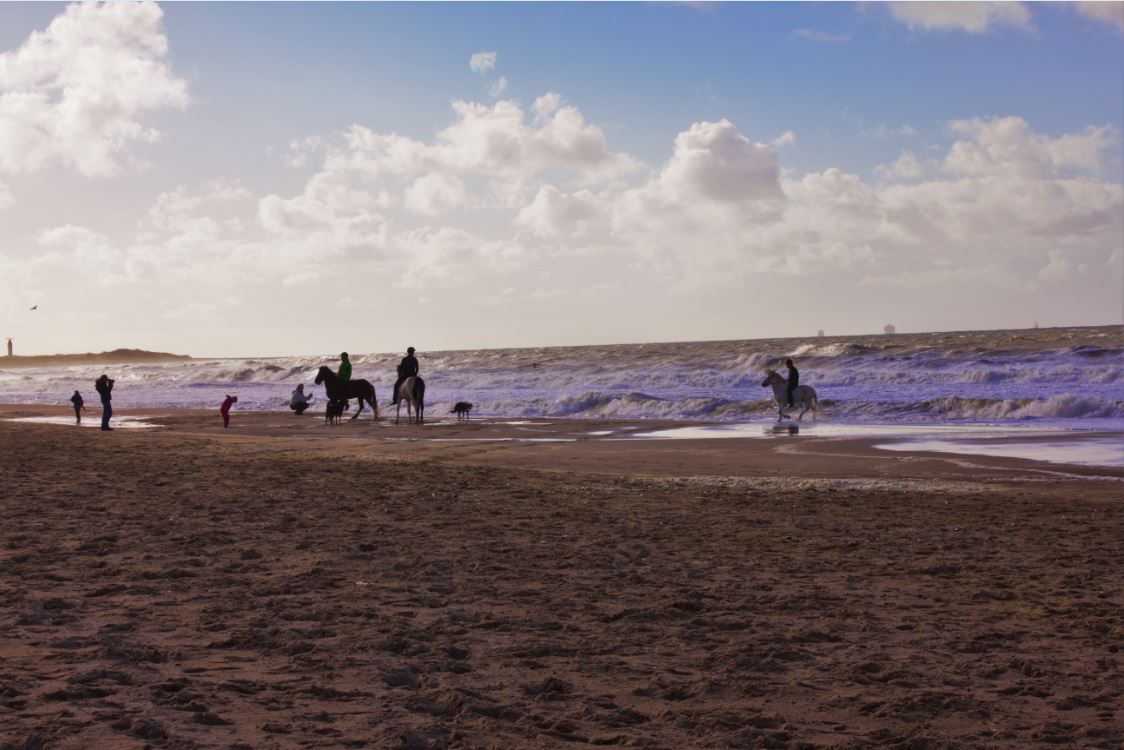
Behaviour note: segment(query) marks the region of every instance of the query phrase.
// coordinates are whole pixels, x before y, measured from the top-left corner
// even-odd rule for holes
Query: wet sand
[[[232,414],[232,429],[223,430],[217,413],[149,411],[163,429],[101,431],[7,421],[8,417],[66,415],[65,409],[8,406],[0,415],[0,748],[171,748],[559,748],[588,745],[658,748],[933,748],[1120,747],[1123,742],[1124,522],[1119,469],[1059,465],[1008,458],[880,451],[867,439],[768,438],[649,441],[614,439],[652,423],[605,422],[435,423],[421,427],[361,421],[328,428],[320,415]]]

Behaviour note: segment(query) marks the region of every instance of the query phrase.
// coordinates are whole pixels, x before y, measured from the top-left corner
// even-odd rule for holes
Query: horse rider
[[[350,380],[352,372],[352,366],[347,352],[342,352],[340,356],[341,361],[338,368],[337,377],[340,381],[346,382]],[[341,408],[341,413],[349,408],[349,399],[341,398],[339,400]]]
[[[785,363],[788,370],[787,383],[787,387],[788,407],[794,407],[794,391],[797,387],[799,383],[799,373],[790,357]]]
[[[401,361],[397,368],[398,377],[393,390],[393,399],[391,404],[397,404],[399,400],[399,388],[404,381],[410,377],[417,377],[419,370],[419,366],[418,361],[414,355],[415,350],[413,346],[407,348],[407,354]]]

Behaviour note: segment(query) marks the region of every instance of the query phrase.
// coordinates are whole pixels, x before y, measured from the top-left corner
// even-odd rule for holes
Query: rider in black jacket
[[[794,405],[793,397],[794,391],[799,383],[799,373],[792,360],[787,358],[785,364],[788,369],[787,386],[788,406],[791,407]]]
[[[401,361],[397,369],[398,376],[392,394],[392,399],[391,404],[397,404],[399,399],[398,395],[399,387],[407,378],[417,376],[419,371],[419,366],[418,361],[414,355],[415,350],[413,346],[407,348],[407,355]]]

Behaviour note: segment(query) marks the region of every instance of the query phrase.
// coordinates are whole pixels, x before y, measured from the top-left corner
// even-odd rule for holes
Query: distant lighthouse
[[[13,339],[8,337],[7,342],[7,356],[12,358],[13,354]]]

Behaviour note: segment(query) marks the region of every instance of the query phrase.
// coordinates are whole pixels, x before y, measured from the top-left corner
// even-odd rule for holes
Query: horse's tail
[[[816,421],[818,417],[818,396],[813,389],[812,396],[812,403],[811,408],[813,415],[813,421]]]
[[[376,393],[375,388],[372,383],[370,393],[370,402],[372,407],[373,413],[373,419],[379,419],[379,412]]]

